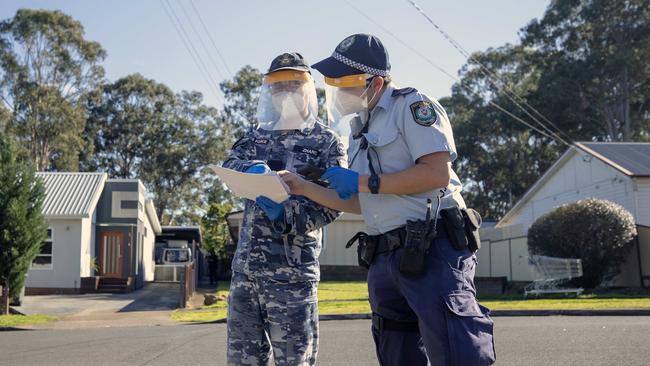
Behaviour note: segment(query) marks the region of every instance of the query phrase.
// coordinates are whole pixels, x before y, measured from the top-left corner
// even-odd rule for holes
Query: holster
[[[482,222],[479,213],[471,208],[467,209],[459,209],[457,206],[440,211],[450,241],[453,247],[458,250],[462,250],[469,248],[470,251],[475,252],[480,248],[480,240],[479,229]]]
[[[377,240],[363,232],[359,232],[350,239],[346,245],[346,249],[353,245],[355,241],[358,241],[357,251],[358,261],[359,266],[368,269],[370,265],[374,259],[377,249]]]
[[[430,224],[422,220],[407,220],[406,229],[406,236],[404,244],[404,250],[400,262],[399,269],[402,274],[416,276],[423,274],[425,270],[425,257],[430,247],[432,239],[430,231],[431,227]]]
[[[482,223],[482,219],[480,215],[475,209],[468,208],[462,212],[465,219],[466,225],[466,229],[468,240],[468,244],[469,248],[472,252],[476,252],[480,249],[481,245],[479,230]]]

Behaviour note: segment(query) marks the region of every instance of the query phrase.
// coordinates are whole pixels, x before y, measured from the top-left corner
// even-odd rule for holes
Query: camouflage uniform
[[[272,353],[276,365],[315,365],[318,343],[317,285],[320,276],[318,259],[321,249],[321,228],[338,218],[339,212],[323,207],[302,196],[291,196],[284,204],[284,219],[273,223],[253,201],[246,200],[244,215],[238,246],[232,264],[233,275],[231,283],[228,313],[228,365],[269,365]],[[286,169],[293,172],[307,164],[323,168],[345,165],[345,151],[336,134],[320,123],[315,123],[311,129],[270,131],[259,129],[251,130],[234,145],[224,167],[240,171],[244,171],[255,164],[264,162],[274,170]]]

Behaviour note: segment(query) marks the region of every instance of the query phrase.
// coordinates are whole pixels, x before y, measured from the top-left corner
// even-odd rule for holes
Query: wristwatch
[[[371,193],[374,194],[378,194],[380,186],[380,179],[379,175],[375,174],[373,174],[369,177],[368,182],[368,187]]]

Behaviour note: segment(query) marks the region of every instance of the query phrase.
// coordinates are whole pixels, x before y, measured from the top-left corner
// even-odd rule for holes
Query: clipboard
[[[258,196],[265,196],[279,204],[289,198],[289,189],[279,175],[274,171],[262,174],[244,173],[214,165],[207,165],[236,196],[252,200],[254,201]]]

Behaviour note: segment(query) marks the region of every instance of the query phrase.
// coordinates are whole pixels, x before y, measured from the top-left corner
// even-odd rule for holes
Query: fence
[[[529,282],[534,279],[530,271],[530,267],[528,261],[528,251],[527,238],[522,227],[512,227],[501,229],[489,228],[481,229],[482,248],[477,252],[478,266],[476,272],[476,277],[506,277],[508,281]]]
[[[155,269],[155,282],[178,282],[181,280],[181,276],[185,269],[183,265],[161,264],[156,264]]]
[[[195,263],[193,262],[185,265],[180,273],[180,278],[179,282],[180,288],[180,297],[179,308],[185,308],[189,300],[194,293],[196,288],[195,273]]]

